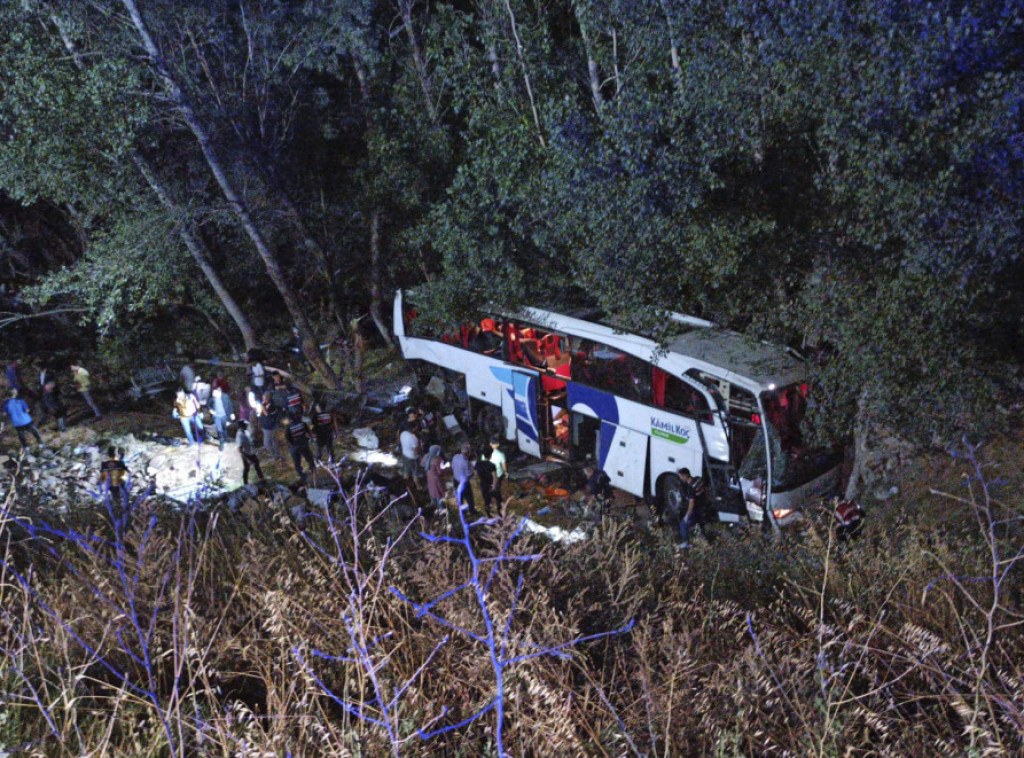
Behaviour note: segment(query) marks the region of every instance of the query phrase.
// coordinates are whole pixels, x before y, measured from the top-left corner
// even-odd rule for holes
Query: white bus
[[[658,498],[664,506],[677,507],[681,488],[677,472],[683,467],[706,482],[710,507],[720,521],[765,520],[781,524],[792,519],[800,502],[838,489],[843,454],[838,448],[808,449],[801,438],[800,426],[807,404],[806,365],[783,349],[720,329],[700,319],[674,314],[679,334],[667,345],[602,324],[591,314],[566,315],[527,307],[514,314],[490,314],[451,333],[430,333],[427,320],[408,304],[400,290],[394,302],[394,330],[405,358],[413,362],[421,376],[440,370],[465,397],[468,416],[489,433],[499,433],[529,455],[596,464],[607,473],[613,485],[636,496]]]

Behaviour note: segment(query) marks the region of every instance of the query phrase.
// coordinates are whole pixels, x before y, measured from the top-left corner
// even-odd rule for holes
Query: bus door
[[[537,400],[538,382],[538,375],[513,370],[512,374],[513,384],[513,393],[514,427],[519,448],[523,451],[536,457],[541,457],[540,433],[539,429]]]
[[[647,434],[631,430],[602,420],[600,432],[600,460],[601,466],[610,479],[612,485],[637,496],[643,497],[649,438]]]

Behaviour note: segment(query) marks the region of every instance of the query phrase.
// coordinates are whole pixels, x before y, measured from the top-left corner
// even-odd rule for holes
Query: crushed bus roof
[[[673,357],[680,358],[685,366],[675,365],[682,372],[693,366],[757,393],[782,387],[807,379],[807,368],[804,361],[789,353],[785,347],[765,342],[716,326],[702,319],[675,313],[670,313],[672,336],[663,342],[651,336],[633,333],[619,325],[607,321],[608,316],[595,309],[578,309],[571,314],[528,306],[511,313],[503,313],[504,317],[521,318],[554,331],[566,331],[600,341],[665,367],[676,362]]]
[[[773,384],[780,387],[805,378],[806,368],[802,361],[790,355],[783,347],[759,341],[741,334],[712,327],[691,329],[672,338],[667,347],[668,351],[718,366],[736,375],[748,378],[770,388]]]

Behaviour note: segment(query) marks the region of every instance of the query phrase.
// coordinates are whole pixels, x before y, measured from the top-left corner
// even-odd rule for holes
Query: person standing
[[[507,479],[508,473],[506,456],[501,449],[501,438],[497,436],[492,436],[489,443],[491,450],[490,461],[495,467],[495,485],[491,493],[500,509],[502,499],[502,486]]]
[[[490,505],[493,499],[499,512],[501,504],[499,484],[498,484],[495,464],[491,461],[486,452],[482,451],[473,467],[480,483],[484,511],[487,516],[491,516]]]
[[[226,394],[231,395],[231,385],[223,375],[218,374],[217,376],[216,374],[211,382],[211,388],[219,388]]]
[[[195,378],[193,386],[193,391],[201,406],[206,406],[211,398],[212,389],[212,385],[197,375]]]
[[[42,399],[42,405],[46,413],[54,417],[59,431],[65,431],[65,423],[67,411],[65,404],[63,402],[57,382],[53,379],[48,379],[43,388]]]
[[[612,496],[611,480],[601,468],[592,463],[586,466],[584,470],[587,476],[587,505],[597,505],[599,513],[603,515],[605,506]]]
[[[678,471],[679,478],[682,484],[680,502],[684,504],[684,511],[679,523],[680,542],[678,548],[685,549],[690,547],[689,536],[689,530],[695,523],[697,518],[696,503],[697,494],[693,482],[693,478],[688,468],[683,468]]]
[[[187,393],[193,392],[195,385],[196,377],[194,369],[188,364],[185,364],[179,372],[179,380],[182,388]]]
[[[194,394],[186,392],[180,388],[177,392],[172,415],[179,420],[191,445],[202,443],[202,433],[201,408]]]
[[[219,450],[223,451],[225,443],[228,439],[228,423],[236,418],[231,397],[218,387],[212,390],[209,405],[217,429]]]
[[[416,481],[418,477],[421,448],[419,440],[415,432],[415,415],[411,413],[409,418],[402,426],[399,438],[399,442],[402,458],[403,475],[410,493],[417,488]]]
[[[475,473],[470,461],[473,456],[472,446],[468,443],[463,443],[458,454],[452,458],[452,471],[457,487],[457,493],[462,493],[458,503],[460,508],[465,508],[468,514],[472,516],[477,515],[471,484],[471,480]]]
[[[425,410],[421,408],[416,409],[418,428],[417,433],[422,445],[428,449],[432,446],[441,442],[439,425],[440,423],[440,416],[433,410]]]
[[[285,402],[286,412],[290,420],[294,421],[303,419],[304,414],[304,402],[302,394],[291,382],[284,381]]]
[[[102,415],[98,407],[91,397],[91,379],[88,371],[80,365],[72,364],[70,367],[71,372],[79,393],[93,413],[96,419],[100,419]]]
[[[262,362],[256,360],[250,362],[251,386],[256,389],[257,397],[261,396],[265,389],[265,378],[266,372]]]
[[[431,446],[425,459],[424,466],[426,477],[427,491],[435,513],[444,512],[444,500],[446,493],[443,479],[444,473],[444,460],[441,447],[435,444]]]
[[[28,448],[26,434],[30,432],[34,435],[38,444],[42,444],[41,435],[33,423],[27,403],[20,397],[17,389],[9,389],[7,399],[3,405],[3,411],[10,417],[12,426],[17,434],[22,448]]]
[[[312,420],[317,449],[317,459],[322,460],[324,451],[328,452],[328,463],[334,463],[334,451],[333,447],[334,437],[334,421],[332,413],[324,409],[322,402],[314,404],[314,414]]]
[[[238,425],[238,429],[235,440],[239,450],[243,464],[243,484],[248,484],[250,469],[254,468],[260,482],[265,481],[258,458],[253,449],[251,437],[249,436],[248,425],[245,421],[240,421]]]
[[[281,423],[286,426],[286,438],[293,463],[301,481],[305,483],[306,479],[303,469],[302,460],[308,462],[311,473],[315,474],[316,464],[311,450],[309,446],[310,438],[309,428],[301,418],[295,420],[286,417]]]
[[[265,392],[259,404],[258,413],[259,424],[263,436],[262,445],[269,455],[276,459],[281,458],[277,439],[277,428],[279,424],[280,413],[274,403],[270,392]]]

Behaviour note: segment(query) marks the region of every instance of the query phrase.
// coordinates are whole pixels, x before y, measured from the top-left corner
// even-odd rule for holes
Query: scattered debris
[[[134,371],[130,377],[131,387],[127,392],[132,398],[139,399],[146,397],[152,397],[174,388],[177,382],[177,375],[165,361],[163,365],[147,367]]]
[[[576,527],[571,532],[559,526],[544,526],[536,522],[529,518],[524,518],[523,523],[524,529],[529,532],[543,535],[555,542],[570,544],[587,539],[587,535],[585,531],[582,527]]]
[[[352,431],[353,435],[360,447],[370,450],[376,450],[380,448],[379,440],[372,428],[359,428]]]

